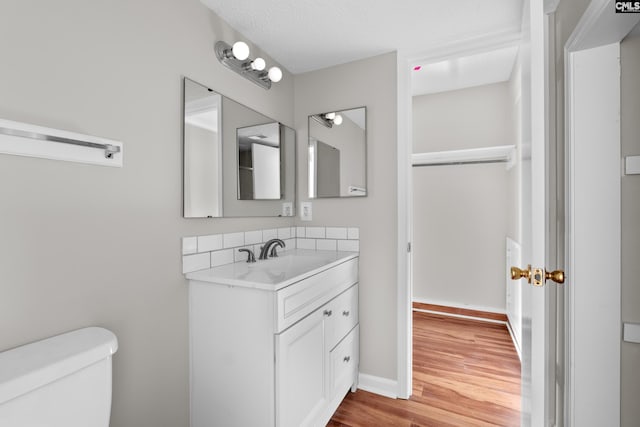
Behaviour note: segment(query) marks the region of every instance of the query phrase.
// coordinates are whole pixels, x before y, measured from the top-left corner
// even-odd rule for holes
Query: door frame
[[[565,45],[564,51],[565,109],[565,146],[566,272],[569,279],[565,303],[565,426],[574,426],[605,422],[612,425],[620,422],[620,347],[618,343],[621,335],[620,300],[621,284],[620,247],[621,233],[620,210],[620,74],[619,43],[640,20],[639,14],[615,14],[612,1],[604,0],[592,0]],[[579,101],[595,90],[580,82],[584,79],[603,81],[603,76],[608,76],[607,83],[597,87],[607,88],[608,97],[597,97],[600,101],[592,107],[593,113],[608,122],[606,141],[589,141],[580,137],[581,132],[590,132],[588,119],[580,119],[585,104]],[[596,66],[588,67],[580,66],[586,55],[595,60]],[[600,155],[584,156],[585,151],[597,153],[599,149]],[[596,269],[590,268],[594,258],[599,262]],[[598,174],[585,174],[585,170],[598,170]],[[589,191],[588,197],[583,196],[586,185]],[[592,182],[587,175],[596,175]],[[590,230],[597,230],[595,237]]]
[[[413,348],[412,331],[412,294],[413,286],[411,245],[413,222],[413,206],[412,201],[413,191],[412,168],[412,99],[410,70],[415,65],[437,62],[457,57],[490,51],[519,44],[520,32],[496,35],[491,33],[473,40],[467,40],[436,48],[417,54],[408,54],[401,50],[397,52],[397,198],[397,350],[397,366],[396,397],[407,400],[412,394],[412,352]]]
[[[397,64],[398,147],[397,151],[398,185],[397,199],[398,205],[397,274],[397,398],[409,398],[412,390],[412,254],[410,250],[412,233],[412,183],[410,158],[412,145],[411,90],[409,69],[420,61],[424,63],[434,62],[471,53],[486,51],[513,44],[521,39],[521,33],[492,37],[480,38],[472,44],[466,43],[452,45],[421,55],[410,56],[398,51]],[[546,52],[545,45],[550,41],[546,38],[549,21],[549,17],[555,10],[557,2],[550,0],[542,4],[534,1],[530,6],[540,19],[522,24],[527,25],[531,22],[536,33],[530,48],[536,54],[535,62],[541,65],[534,78],[535,109],[542,115],[532,125],[535,129],[537,138],[548,138],[547,120],[550,107],[547,96],[549,92],[548,63],[545,57]],[[543,423],[551,414],[553,397],[550,392],[550,366],[553,362],[548,358],[534,360],[534,372],[541,373],[533,378],[532,391],[533,407],[543,408],[543,413],[536,413],[531,421],[534,425]],[[549,330],[552,325],[544,318],[537,321],[535,329],[537,333],[532,339],[539,348],[543,347],[545,352],[556,351],[549,347]],[[541,307],[536,317],[549,312],[549,291],[535,294],[537,306]],[[540,260],[539,265],[544,265],[546,260]],[[542,187],[534,189],[539,191]]]

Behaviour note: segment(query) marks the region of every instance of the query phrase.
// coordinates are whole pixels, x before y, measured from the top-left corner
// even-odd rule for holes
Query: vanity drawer
[[[337,393],[344,393],[356,383],[356,377],[358,373],[359,357],[359,325],[356,325],[338,345],[330,352],[329,363],[329,383],[328,385],[329,395],[333,395]]]
[[[358,272],[358,259],[354,258],[336,266],[328,269],[278,291],[276,295],[276,333],[282,331],[323,305],[342,292],[357,282]]]
[[[358,323],[358,285],[356,284],[327,304],[323,309],[325,317],[325,342],[328,348],[331,349],[344,338],[347,333]]]

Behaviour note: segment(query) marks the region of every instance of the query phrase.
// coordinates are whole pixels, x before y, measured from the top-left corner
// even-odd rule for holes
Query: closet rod
[[[489,160],[467,161],[462,161],[444,162],[440,163],[420,164],[413,164],[412,167],[420,167],[441,166],[456,165],[479,164],[502,163],[506,163],[509,161],[505,159],[501,159],[499,160]]]
[[[0,127],[0,134],[11,136],[15,136],[39,140],[56,142],[101,149],[105,149],[105,158],[113,159],[113,155],[121,151],[119,146],[108,144],[103,144],[80,140],[61,137],[50,135],[34,132],[23,131],[23,130]]]

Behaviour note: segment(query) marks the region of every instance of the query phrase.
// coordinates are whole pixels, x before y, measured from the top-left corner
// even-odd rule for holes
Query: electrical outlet
[[[287,217],[293,216],[293,207],[291,202],[286,202],[282,204],[282,216]]]
[[[301,202],[300,205],[300,217],[302,221],[311,221],[312,219],[312,203],[310,202]]]

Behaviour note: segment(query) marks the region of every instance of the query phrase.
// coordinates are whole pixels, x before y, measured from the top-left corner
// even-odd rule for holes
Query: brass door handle
[[[514,280],[519,280],[522,278],[526,278],[529,284],[530,282],[531,284],[531,265],[528,265],[527,269],[521,269],[517,267],[511,267],[510,271],[511,273],[511,279]]]
[[[564,283],[565,279],[564,271],[560,270],[556,270],[551,272],[547,272],[540,268],[536,268],[532,270],[531,265],[527,265],[527,269],[522,269],[515,267],[511,267],[510,271],[512,280],[518,280],[525,277],[530,285],[533,278],[533,284],[536,286],[543,286],[546,280],[551,280],[559,284]]]
[[[551,280],[555,282],[560,284],[564,283],[565,279],[565,275],[563,270],[556,270],[554,271],[545,273],[545,279],[547,280]]]

